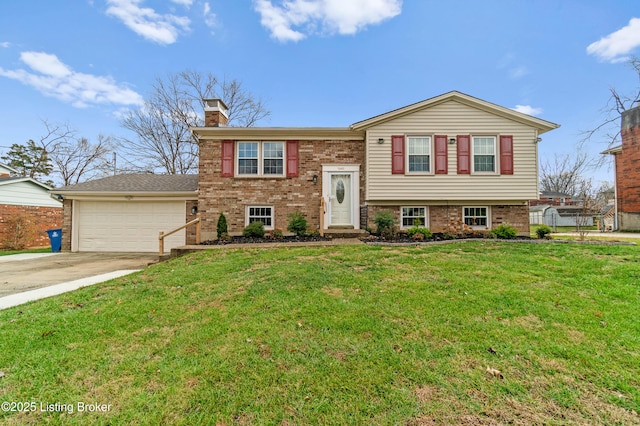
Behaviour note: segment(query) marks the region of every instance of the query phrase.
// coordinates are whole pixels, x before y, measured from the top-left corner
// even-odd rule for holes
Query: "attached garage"
[[[77,219],[74,223],[76,228],[74,233],[77,237],[77,251],[146,252],[153,252],[158,250],[158,235],[160,231],[167,232],[185,224],[185,201],[79,201],[73,204],[75,208],[74,215]],[[185,233],[184,229],[164,239],[167,250],[185,244]]]
[[[158,236],[160,231],[167,233],[182,226],[196,217],[197,205],[197,175],[129,175],[115,176],[61,188],[51,191],[64,199],[63,250],[101,252],[157,252],[159,247]],[[165,250],[191,243],[188,232],[183,229],[165,238],[164,243]]]

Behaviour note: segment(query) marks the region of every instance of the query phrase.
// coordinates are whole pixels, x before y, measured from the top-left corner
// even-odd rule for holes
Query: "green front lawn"
[[[35,248],[31,249],[15,250],[8,250],[0,249],[0,256],[28,253],[42,253],[51,252],[51,248],[50,247],[47,247],[43,248]]]
[[[346,424],[640,424],[640,253],[637,247],[537,244],[478,241],[416,247],[348,246],[242,250],[212,250],[161,263],[139,273],[57,297],[0,312],[0,402],[35,402],[36,412],[0,411],[0,424],[228,424]],[[104,404],[105,412],[78,412],[78,404]]]

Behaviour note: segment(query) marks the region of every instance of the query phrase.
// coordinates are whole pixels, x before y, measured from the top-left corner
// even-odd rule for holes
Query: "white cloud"
[[[204,4],[203,15],[204,21],[208,28],[213,28],[215,27],[217,23],[217,19],[216,14],[211,11],[210,3],[206,2]]]
[[[319,32],[333,34],[354,34],[366,27],[394,17],[401,13],[402,0],[280,0],[281,5],[274,5],[271,0],[254,0],[254,8],[261,16],[261,22],[271,33],[272,37],[282,42],[291,41],[298,41],[306,37],[310,33]]]
[[[587,53],[596,56],[601,60],[614,63],[628,60],[628,54],[634,49],[640,46],[640,18],[632,18],[628,25],[610,34],[591,44],[587,48]]]
[[[151,41],[162,44],[171,44],[177,41],[178,34],[189,30],[190,21],[188,17],[184,16],[178,16],[171,14],[158,14],[153,8],[145,8],[140,6],[144,0],[107,0],[108,7],[106,13],[117,18],[133,31],[145,38]],[[192,0],[173,0],[177,3],[189,6]]]
[[[7,48],[11,46],[10,42],[0,42],[0,47],[5,48]]]
[[[135,105],[143,105],[143,99],[141,95],[122,84],[118,84],[111,76],[97,76],[74,71],[58,59],[56,55],[40,52],[22,52],[20,58],[22,62],[28,66],[30,70],[21,69],[7,70],[0,68],[0,76],[17,80],[26,85],[34,88],[46,96],[50,96],[71,104],[76,107],[81,108],[98,104]]]
[[[521,113],[534,116],[539,115],[543,112],[542,108],[533,107],[529,105],[517,105],[512,109],[514,110]]]
[[[173,3],[184,6],[187,8],[190,8],[193,3],[193,0],[171,0]]]
[[[525,76],[525,75],[529,74],[529,71],[526,67],[522,66],[518,66],[513,68],[509,69],[509,77],[512,79],[518,79]]]

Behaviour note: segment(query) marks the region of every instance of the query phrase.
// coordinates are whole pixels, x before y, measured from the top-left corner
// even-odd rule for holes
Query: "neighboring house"
[[[50,245],[46,229],[59,228],[62,224],[62,203],[50,196],[49,192],[51,188],[29,177],[14,176],[16,170],[8,166],[0,164],[0,248],[19,247],[38,247]]]
[[[615,207],[612,203],[608,205],[606,205],[601,214],[602,216],[601,230],[606,232],[614,230],[615,220]]]
[[[546,206],[548,205],[559,206],[572,205],[571,195],[559,192],[546,191],[542,191],[537,199],[530,200],[530,206],[536,206],[541,205]]]
[[[68,251],[153,252],[158,251],[158,236],[160,231],[167,233],[196,218],[197,206],[198,175],[187,175],[122,174],[55,189],[50,191],[64,199],[64,222],[62,238],[62,249]],[[195,229],[182,230],[166,238],[164,245],[166,250],[189,243],[195,243]]]
[[[622,112],[621,129],[622,144],[605,151],[601,154],[609,154],[614,155],[615,179],[615,217],[614,229],[630,231],[640,231],[640,169],[638,165],[640,161],[640,105]]]
[[[198,203],[202,218],[202,239],[215,238],[216,223],[221,212],[225,214],[230,234],[237,234],[252,221],[262,221],[267,229],[287,229],[288,215],[297,211],[303,213],[311,227],[325,231],[372,228],[374,215],[381,210],[393,211],[402,230],[419,221],[436,233],[465,224],[471,228],[484,231],[504,222],[514,226],[520,234],[529,235],[529,200],[538,198],[538,145],[540,135],[559,126],[552,123],[454,91],[355,123],[348,127],[266,128],[245,128],[227,127],[226,107],[221,100],[206,100],[205,127],[191,129],[199,141],[200,154]]]

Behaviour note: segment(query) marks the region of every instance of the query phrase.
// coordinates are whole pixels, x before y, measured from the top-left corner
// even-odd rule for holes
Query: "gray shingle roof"
[[[198,188],[198,174],[178,175],[134,174],[120,174],[77,184],[54,189],[52,192],[56,193],[61,192],[169,192],[195,192]]]

